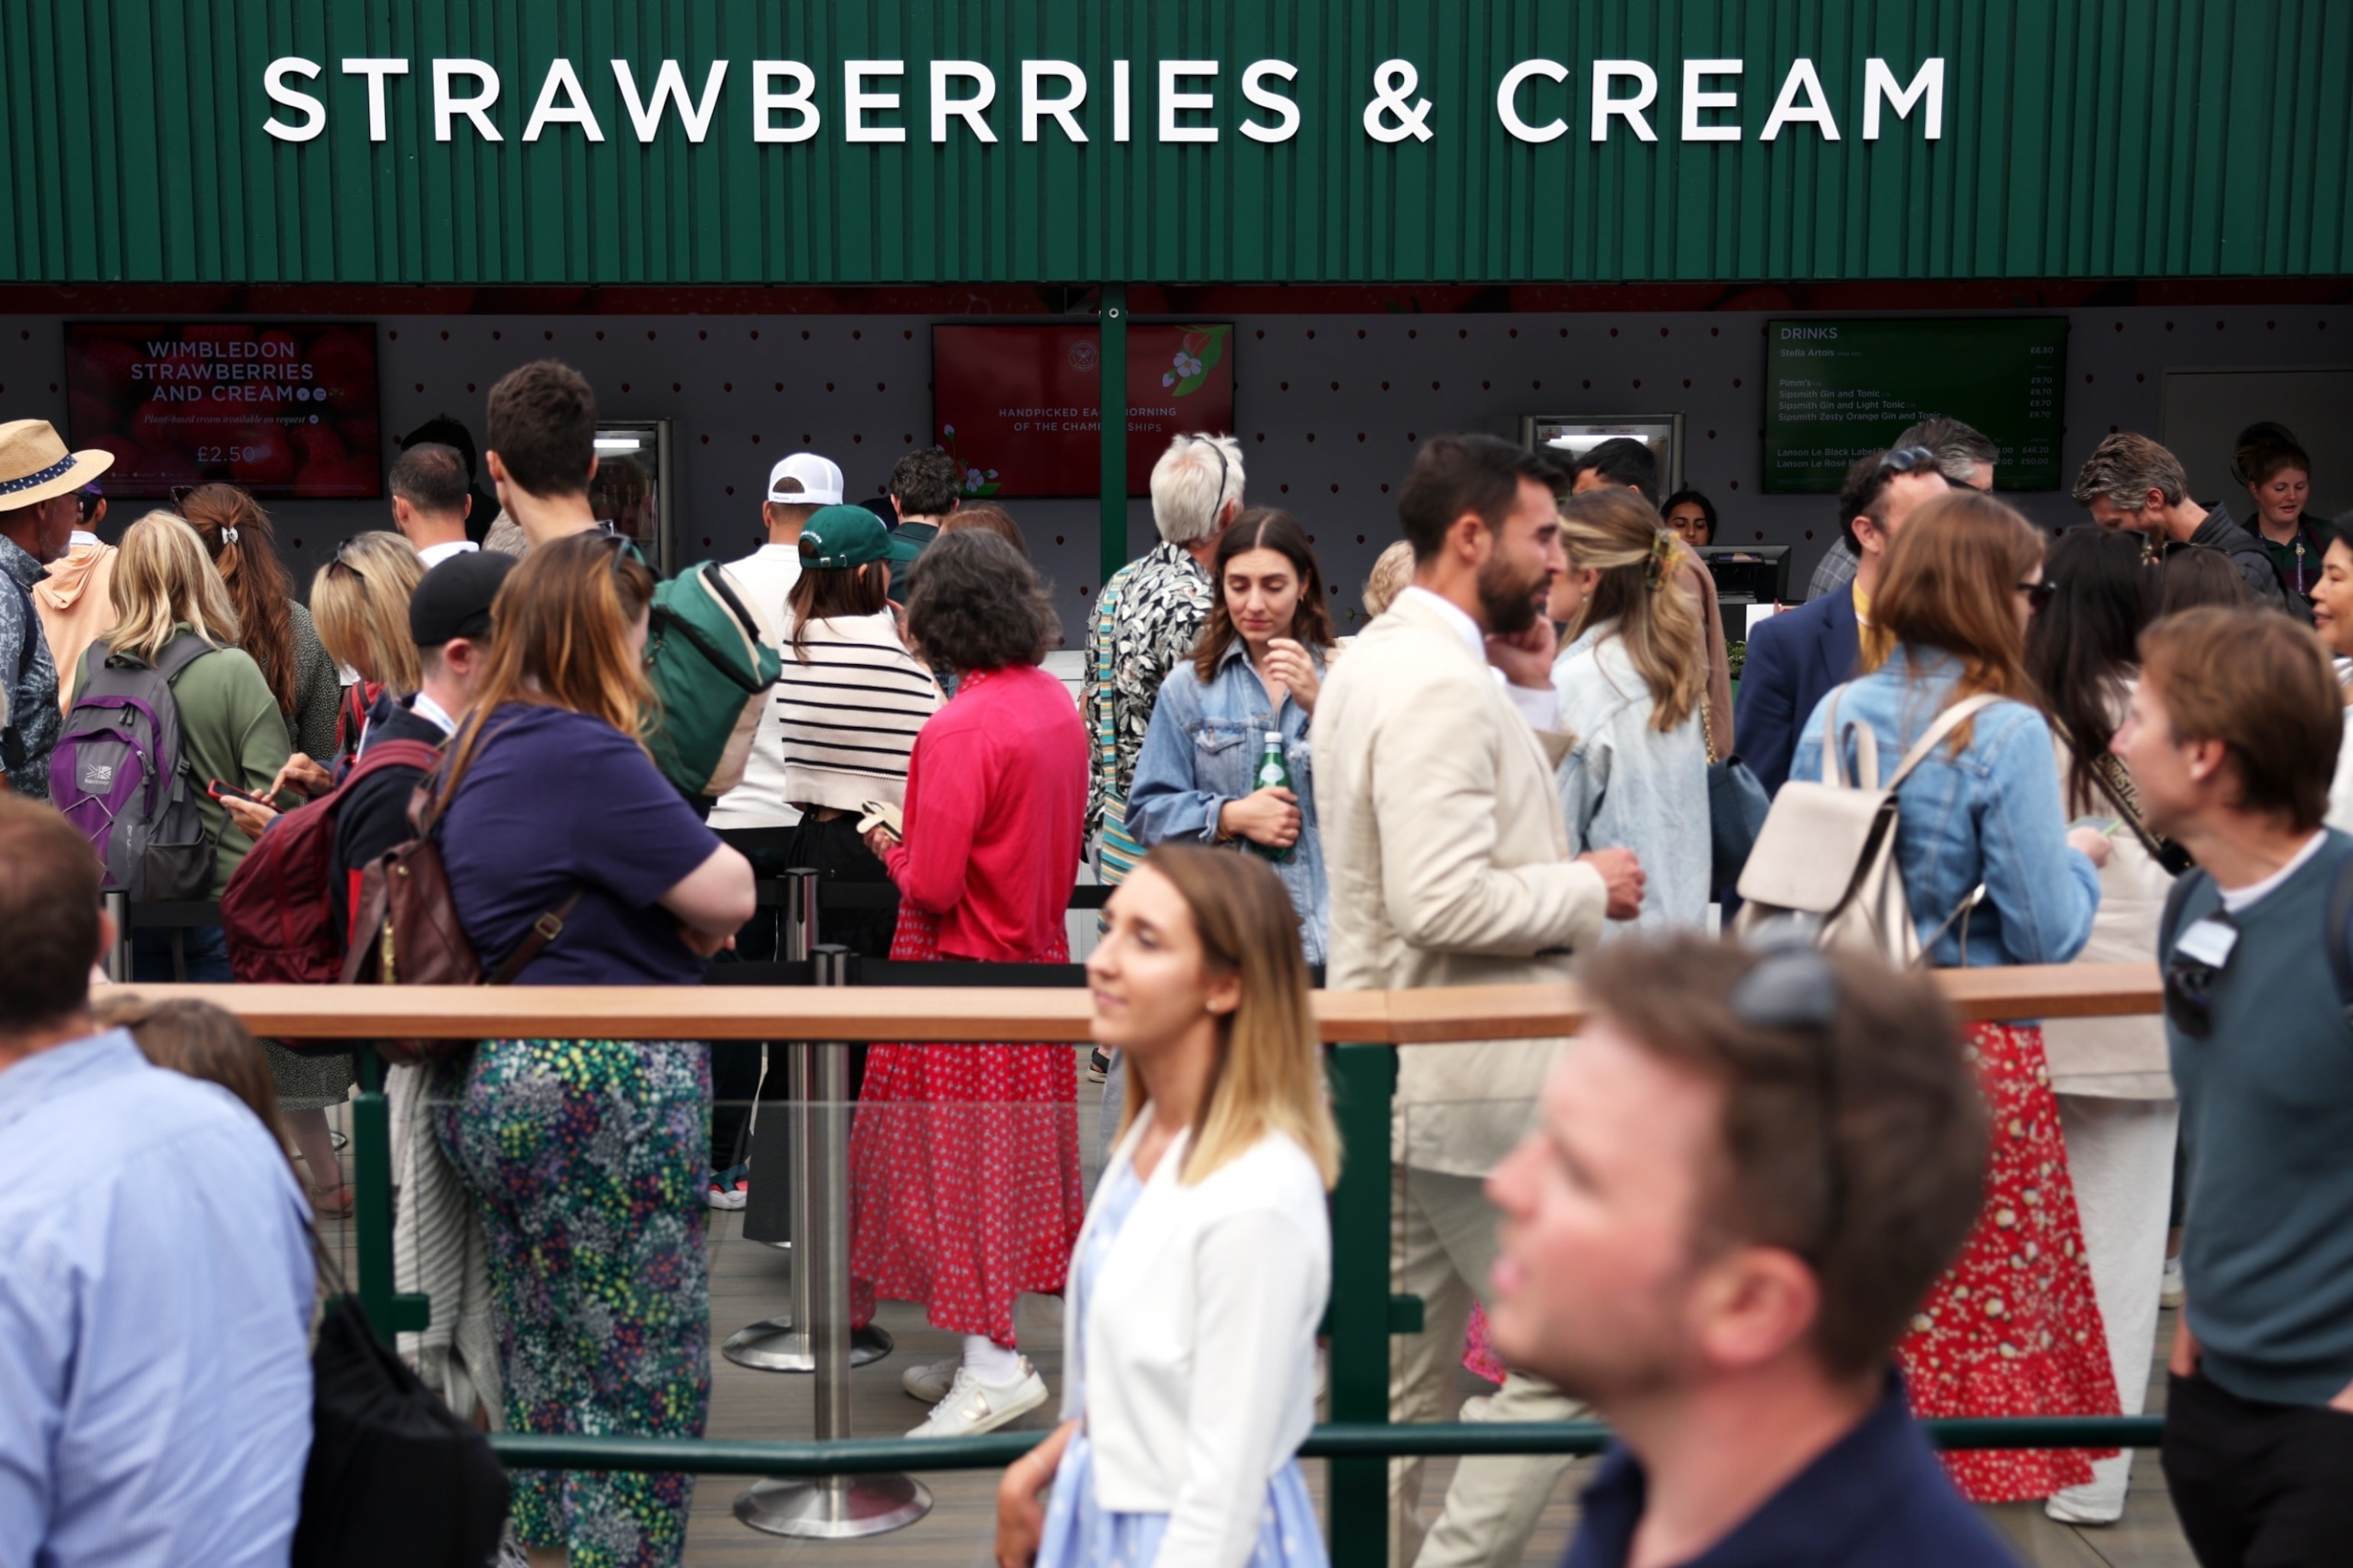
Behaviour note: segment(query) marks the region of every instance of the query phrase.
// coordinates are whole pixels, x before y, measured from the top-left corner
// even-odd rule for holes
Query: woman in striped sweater
[[[779,682],[773,694],[782,753],[784,798],[802,813],[790,863],[818,869],[828,881],[875,885],[889,895],[881,907],[839,911],[826,920],[822,936],[873,959],[887,959],[897,918],[896,891],[884,866],[861,840],[857,825],[865,801],[903,805],[910,756],[917,733],[943,701],[932,674],[906,648],[886,600],[890,571],[889,535],[871,512],[851,505],[822,508],[805,525],[799,543],[801,572],[787,599],[791,620]]]

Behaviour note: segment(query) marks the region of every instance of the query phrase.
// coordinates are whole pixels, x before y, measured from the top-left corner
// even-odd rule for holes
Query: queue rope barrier
[[[923,1470],[944,1471],[1000,1468],[1023,1456],[1050,1434],[1043,1429],[948,1439],[866,1438],[816,1442],[490,1434],[490,1441],[508,1467],[643,1471],[672,1470],[703,1474],[788,1477]],[[1393,1456],[1446,1457],[1558,1454],[1584,1457],[1601,1453],[1613,1436],[1607,1425],[1592,1422],[1506,1424],[1318,1424],[1297,1451],[1304,1458],[1385,1460]],[[2162,1437],[2162,1416],[2130,1417],[2024,1417],[1932,1419],[1920,1423],[1936,1446],[1947,1449],[2156,1447]]]
[[[257,1036],[353,1040],[363,1065],[352,1134],[359,1298],[381,1337],[426,1325],[430,1303],[393,1290],[388,1121],[372,1039],[547,1036],[820,1042],[826,1056],[852,1040],[964,1045],[992,1040],[1088,1043],[1091,1007],[1075,966],[882,963],[813,943],[819,908],[839,906],[805,873],[787,877],[780,961],[713,965],[705,987],[387,987],[373,992],[365,1010],[341,986],[140,985],[142,993],[209,1001],[237,1014]],[[1314,1429],[1301,1454],[1329,1459],[1330,1561],[1352,1568],[1385,1561],[1389,1457],[1599,1452],[1609,1435],[1599,1423],[1390,1425],[1387,1420],[1390,1336],[1420,1330],[1420,1300],[1389,1294],[1390,1140],[1398,1049],[1577,1033],[1585,1012],[1578,987],[1567,982],[1398,991],[1314,991],[1313,1000],[1343,1146],[1343,1171],[1332,1196],[1329,1422]],[[833,1538],[870,1532],[839,1505],[863,1476],[923,1488],[901,1471],[987,1468],[1008,1463],[1044,1436],[1035,1431],[954,1440],[847,1438],[847,1341],[832,1310],[801,1298],[834,1353],[818,1356],[820,1436],[809,1442],[492,1435],[493,1447],[511,1467],[697,1472],[768,1477],[737,1500],[739,1518],[763,1490],[802,1478],[799,1534]],[[1957,1016],[1968,1021],[2146,1015],[2160,1010],[2161,990],[2154,964],[2080,964],[1941,970],[1933,977]],[[2147,1447],[2159,1442],[2161,1418],[2042,1416],[1926,1422],[1940,1446],[1968,1448]],[[828,1255],[844,1239],[819,1233]]]

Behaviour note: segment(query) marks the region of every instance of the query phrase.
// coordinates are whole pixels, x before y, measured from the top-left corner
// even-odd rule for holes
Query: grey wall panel
[[[1727,541],[1796,545],[1799,580],[1836,529],[1831,498],[1761,494],[1763,315],[1741,312],[1638,314],[1277,315],[1236,317],[1237,413],[1252,502],[1292,508],[1314,533],[1345,631],[1357,588],[1380,546],[1396,536],[1393,489],[1419,440],[1444,429],[1488,428],[1525,412],[1682,411],[1687,418],[1686,480],[1718,502]],[[895,457],[930,438],[930,317],[385,317],[378,319],[384,430],[391,436],[444,410],[470,421],[479,438],[489,384],[525,358],[556,355],[589,376],[608,415],[677,418],[681,558],[742,555],[757,541],[760,489],[775,459],[807,444],[842,463],[854,495],[877,494]],[[2165,369],[2180,366],[2326,366],[2353,363],[2353,309],[2321,305],[2071,310],[2063,470],[2069,473],[2112,427],[2158,432]],[[1010,501],[1057,594],[1073,643],[1096,582],[1095,502]],[[61,317],[0,318],[0,416],[64,418]],[[275,507],[281,544],[303,585],[348,532],[388,524],[388,503],[312,503]],[[2353,450],[2316,450],[2316,494],[2329,508],[2353,503]],[[2061,527],[2082,518],[2062,492],[2008,495],[2039,524]],[[1150,541],[1149,506],[1130,503],[1132,549]],[[2272,416],[2256,387],[2246,393],[2246,420]],[[2212,472],[2211,453],[2186,453],[2194,472]]]

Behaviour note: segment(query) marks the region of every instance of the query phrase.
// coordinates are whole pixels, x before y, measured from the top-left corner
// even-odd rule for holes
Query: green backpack
[[[716,565],[705,561],[657,586],[652,601],[645,655],[647,674],[659,701],[659,714],[647,738],[652,756],[667,778],[690,800],[713,800],[739,784],[767,694],[781,676],[780,654],[764,632],[764,624]]]

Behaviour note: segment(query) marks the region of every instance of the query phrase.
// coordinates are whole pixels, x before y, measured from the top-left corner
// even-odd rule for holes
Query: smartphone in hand
[[[274,802],[265,797],[216,778],[209,780],[206,787],[206,794],[216,802],[233,798],[275,811]]]

